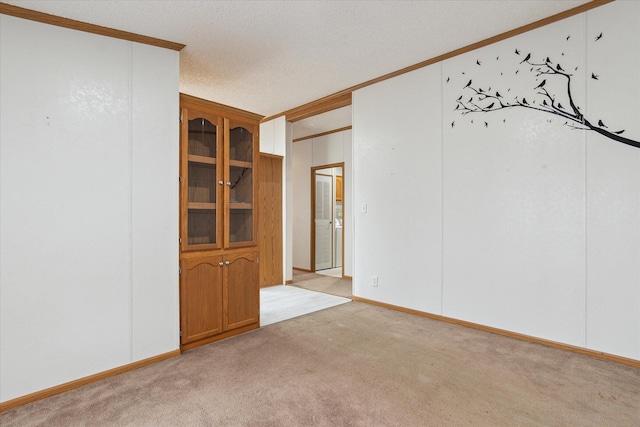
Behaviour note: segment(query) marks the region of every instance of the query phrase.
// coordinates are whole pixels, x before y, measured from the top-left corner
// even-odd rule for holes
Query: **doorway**
[[[343,225],[344,199],[344,163],[317,166],[311,169],[311,211],[312,215],[311,222],[311,258],[313,271],[342,278],[344,274],[343,268],[344,264],[344,229]]]

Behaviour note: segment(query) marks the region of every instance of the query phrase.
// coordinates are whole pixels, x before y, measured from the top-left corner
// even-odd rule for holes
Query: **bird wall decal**
[[[559,116],[564,120],[564,125],[577,130],[594,131],[601,135],[621,143],[640,148],[640,142],[623,136],[625,129],[614,132],[600,119],[592,124],[583,113],[574,96],[575,91],[573,85],[576,75],[565,71],[562,65],[553,61],[550,55],[539,55],[532,50],[520,59],[512,58],[516,77],[512,73],[510,78],[507,70],[485,71],[486,67],[474,68],[475,72],[470,72],[472,79],[462,88],[463,92],[456,100],[455,110],[462,115],[481,113],[489,113],[494,114],[498,111],[516,108],[555,116]],[[497,76],[498,72],[501,77],[498,83],[510,79],[518,79],[516,86],[510,86],[515,82],[494,85],[500,90],[493,91],[486,80],[482,86],[474,85],[474,81],[481,81],[492,74]],[[583,77],[605,82],[602,77],[594,72],[589,74],[585,72]],[[520,84],[520,80],[532,75],[532,85]],[[465,92],[472,92],[469,98],[465,103],[463,96]],[[599,42],[603,37],[602,31],[594,40]],[[521,55],[521,49],[514,48],[515,55]],[[483,63],[476,58],[475,63],[479,66]],[[530,59],[533,57],[541,58],[540,62]],[[520,66],[526,62],[529,70]],[[556,122],[547,117],[546,123]],[[565,37],[568,42],[571,38],[571,33]],[[571,67],[576,71],[580,70],[578,66]],[[507,62],[503,59],[499,64],[503,65]],[[500,55],[496,55],[496,60],[500,60]],[[484,121],[486,128],[490,122]],[[502,123],[507,123],[504,117]],[[519,90],[524,93],[515,93]],[[475,123],[471,118],[470,123]],[[561,56],[565,57],[564,51]],[[505,94],[506,98],[500,92]]]
[[[534,89],[538,89],[544,87],[546,83],[546,79],[544,79],[539,85],[534,88]]]

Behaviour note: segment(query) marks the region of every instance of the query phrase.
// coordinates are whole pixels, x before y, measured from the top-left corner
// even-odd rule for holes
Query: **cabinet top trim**
[[[264,116],[251,112],[215,102],[196,97],[188,94],[180,93],[180,100],[181,104],[187,103],[198,107],[205,107],[225,113],[225,115],[232,119],[249,119],[259,122]],[[238,117],[230,117],[229,114],[234,115]]]
[[[186,45],[178,43],[124,31],[110,28],[40,12],[4,3],[0,3],[0,14],[2,14],[52,25],[120,39],[126,40],[168,49],[178,51],[182,50]]]

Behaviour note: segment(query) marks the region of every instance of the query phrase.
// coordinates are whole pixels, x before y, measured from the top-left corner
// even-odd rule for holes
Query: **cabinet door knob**
[[[225,183],[221,180],[217,183],[219,183],[219,185],[223,185]]]
[[[230,261],[226,261],[225,264],[228,265],[230,264]]]
[[[226,183],[228,186],[231,186],[232,183],[229,181]]]
[[[219,266],[223,266],[225,264],[222,262],[223,261],[219,262]]]

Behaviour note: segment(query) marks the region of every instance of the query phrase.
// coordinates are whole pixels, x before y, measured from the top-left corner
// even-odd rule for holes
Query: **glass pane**
[[[211,244],[216,244],[217,207],[216,203],[217,179],[216,157],[217,143],[217,127],[209,121],[203,118],[196,118],[188,121],[188,187],[187,202],[188,206],[187,227],[187,241],[188,245]]]
[[[252,168],[253,154],[253,134],[248,130],[242,127],[237,127],[230,130],[229,153],[230,165],[229,169],[230,185],[229,199],[230,203],[229,218],[229,241],[233,243],[242,242],[248,242],[253,240],[253,172]]]
[[[244,242],[253,240],[252,228],[253,224],[253,196],[252,192],[253,188],[253,170],[249,167],[230,167],[230,177],[231,183],[229,196],[230,206],[230,211],[229,232],[230,242]]]
[[[196,118],[188,121],[188,154],[216,158],[216,153],[217,127],[206,119],[202,118]]]
[[[246,129],[241,127],[238,127],[230,130],[230,148],[229,159],[246,162],[252,162],[253,154],[252,150],[253,144],[253,134]]]
[[[189,209],[188,214],[188,245],[209,244],[215,244],[216,230],[216,210],[196,209]]]
[[[230,242],[245,242],[253,240],[252,230],[253,220],[253,211],[250,209],[232,209],[230,211],[230,233],[229,237]]]
[[[252,203],[252,186],[253,182],[252,177],[252,168],[248,167],[230,167],[230,203]]]
[[[207,203],[216,203],[216,166],[189,162],[188,179],[188,202]]]

